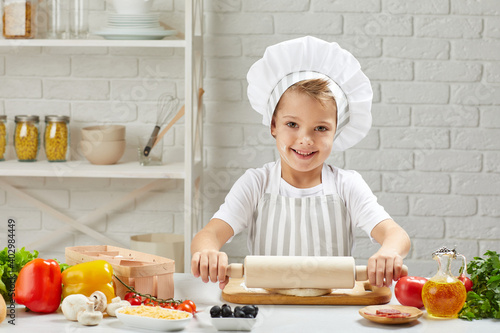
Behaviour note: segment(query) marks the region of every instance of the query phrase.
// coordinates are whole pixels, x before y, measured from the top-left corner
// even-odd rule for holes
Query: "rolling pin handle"
[[[229,264],[226,271],[226,275],[232,278],[242,278],[244,274],[244,268],[243,264]]]
[[[368,277],[367,266],[361,265],[359,266],[355,266],[355,280],[358,281],[364,281],[368,280]],[[408,274],[408,267],[405,265],[402,266],[401,276],[407,276]]]

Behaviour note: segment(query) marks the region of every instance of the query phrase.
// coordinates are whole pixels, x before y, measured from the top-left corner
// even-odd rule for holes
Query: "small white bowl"
[[[117,14],[144,14],[149,12],[152,6],[153,0],[112,0],[113,6]]]
[[[184,319],[177,319],[173,320],[167,319],[159,319],[126,314],[120,313],[128,307],[123,307],[116,311],[117,318],[123,323],[128,326],[134,327],[136,328],[163,331],[178,331],[184,329],[189,323],[193,317],[193,315],[189,313],[176,310],[172,310],[168,309],[158,308],[163,311],[169,311],[186,313],[190,316]]]
[[[226,318],[222,317],[216,318],[211,318],[211,323],[220,331],[251,331],[257,320],[256,318],[240,318],[230,317]]]

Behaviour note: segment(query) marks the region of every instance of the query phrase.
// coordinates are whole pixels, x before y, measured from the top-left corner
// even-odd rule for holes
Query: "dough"
[[[264,288],[268,291],[272,293],[276,293],[284,295],[303,297],[314,297],[321,296],[332,293],[332,289],[327,289],[305,288],[293,288],[289,289],[269,288]]]

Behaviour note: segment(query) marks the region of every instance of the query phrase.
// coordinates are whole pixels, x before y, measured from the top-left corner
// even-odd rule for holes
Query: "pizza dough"
[[[331,293],[333,289],[327,289],[305,288],[293,288],[289,289],[269,288],[264,288],[268,291],[272,293],[276,293],[284,295],[303,297],[314,297],[326,295]]]

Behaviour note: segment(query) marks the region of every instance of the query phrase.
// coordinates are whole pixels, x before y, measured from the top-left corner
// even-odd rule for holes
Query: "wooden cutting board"
[[[333,289],[331,293],[323,296],[311,297],[301,297],[277,294],[260,288],[246,288],[244,285],[244,279],[231,279],[222,292],[222,297],[225,301],[238,304],[291,304],[314,305],[371,305],[384,304],[390,302],[392,295],[390,288],[385,287],[379,288],[370,285],[367,281],[363,282],[357,281],[354,289]]]

